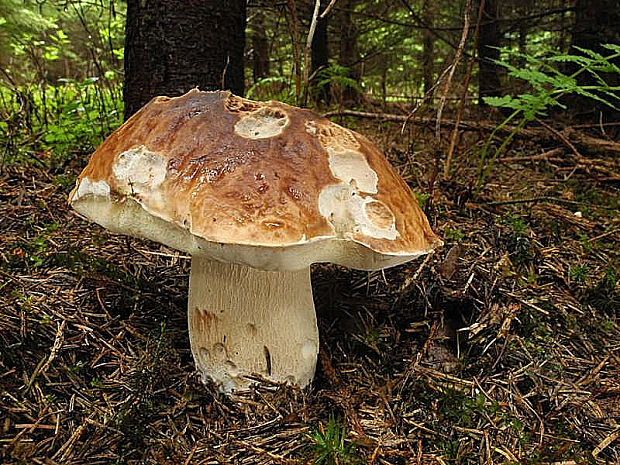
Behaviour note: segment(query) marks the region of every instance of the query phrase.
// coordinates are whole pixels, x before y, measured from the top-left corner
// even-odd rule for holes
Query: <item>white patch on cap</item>
[[[304,126],[305,124],[306,132],[307,132],[312,135],[316,135],[317,133],[317,127],[315,122],[310,120],[309,121],[305,121]]]
[[[125,187],[125,194],[137,194],[149,192],[153,190],[163,182],[166,176],[166,160],[162,155],[150,151],[143,145],[139,147],[130,149],[119,154],[116,158],[116,162],[113,166],[113,172],[120,186]]]
[[[395,218],[387,206],[371,197],[362,197],[353,186],[340,184],[324,187],[319,196],[319,211],[329,222],[333,227],[337,235],[341,237],[347,237],[351,235],[360,233],[364,235],[378,239],[395,240],[399,235],[395,225]]]
[[[236,134],[242,137],[250,139],[261,139],[273,137],[281,134],[286,126],[288,125],[289,119],[283,110],[277,108],[263,107],[250,113],[240,119],[235,125],[234,129]]]
[[[81,197],[87,195],[101,196],[109,198],[110,194],[110,186],[106,182],[102,180],[93,182],[89,178],[85,177],[81,181],[76,191],[71,200],[71,202],[75,202]]]
[[[363,154],[357,151],[349,149],[347,150],[336,150],[328,147],[329,165],[333,175],[344,183],[348,185],[356,186],[359,191],[374,194],[378,193],[378,174],[371,168]]]

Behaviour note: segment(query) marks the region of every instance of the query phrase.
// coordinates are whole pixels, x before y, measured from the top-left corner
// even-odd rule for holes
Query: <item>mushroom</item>
[[[178,98],[156,97],[108,137],[94,153],[68,198],[76,212],[114,232],[150,239],[192,255],[188,305],[189,336],[195,362],[205,384],[211,379],[225,394],[250,386],[252,374],[305,387],[313,379],[319,346],[319,340],[310,279],[310,264],[317,262],[329,262],[364,270],[376,270],[404,263],[432,250],[440,244],[409,188],[370,140],[309,111],[276,102],[254,102],[223,91],[207,92],[193,90]]]

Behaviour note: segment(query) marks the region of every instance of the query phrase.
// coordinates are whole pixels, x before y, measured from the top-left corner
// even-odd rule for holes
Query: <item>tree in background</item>
[[[251,35],[252,51],[252,62],[253,66],[252,71],[252,76],[255,82],[269,76],[270,72],[269,42],[266,31],[265,22],[265,11],[258,10],[254,16],[252,23]]]
[[[229,89],[235,94],[242,95],[244,91],[244,62],[243,58],[245,42],[246,0],[230,0],[225,2],[218,0],[185,1],[181,0],[127,0],[127,11],[125,47],[125,84],[124,88],[125,118],[129,117],[156,95],[176,96],[184,93],[194,87],[198,87],[202,90]]]
[[[605,53],[600,44],[607,43],[620,44],[620,0],[576,0],[575,9],[575,24],[573,30],[572,45],[593,50],[600,53]]]
[[[360,61],[358,42],[359,31],[355,19],[354,12],[358,0],[341,0],[339,5],[340,11],[339,17],[340,23],[340,50],[338,64],[349,69],[349,77],[358,82],[361,80]],[[357,88],[352,86],[347,86],[344,90],[344,100],[355,101],[359,98],[359,93]]]
[[[311,51],[311,73],[314,77],[315,84],[318,78],[317,74],[322,70],[327,69],[329,65],[328,27],[329,21],[329,16],[327,17],[318,19],[314,36],[313,37]],[[330,84],[326,83],[318,88],[314,95],[315,101],[320,102],[329,103],[330,99]],[[323,13],[324,7],[321,11]]]
[[[0,85],[9,90],[16,108],[44,108],[40,115],[29,111],[15,112],[17,119],[47,126],[55,114],[67,121],[84,120],[84,130],[103,126],[90,124],[93,118],[105,117],[112,128],[122,110],[123,59],[127,60],[126,91],[128,115],[155,94],[177,94],[197,85],[206,90],[224,86],[240,94],[243,88],[242,61],[244,2],[203,1],[196,5],[187,2],[154,0],[120,2],[109,0],[0,0]],[[333,102],[362,102],[357,96],[363,90],[366,102],[416,105],[453,61],[462,31],[466,0],[338,0],[325,18],[318,21],[311,52],[311,95],[317,101],[330,96]],[[523,53],[507,58],[513,66],[528,67],[525,55],[542,56],[549,50],[569,53],[571,44],[599,51],[599,42],[618,42],[618,0],[485,0],[478,43],[481,60],[462,65],[477,52],[473,40],[478,12],[474,5],[464,56],[453,78],[448,102],[465,96],[463,87],[468,68],[473,70],[467,95],[516,95],[528,89],[491,61],[501,55],[492,45]],[[295,49],[304,51],[315,0],[249,0],[247,68],[245,78],[249,97],[261,100],[272,99],[295,103]],[[296,5],[298,34],[292,40],[289,5]],[[430,109],[440,94],[435,92],[425,104]],[[125,19],[127,19],[127,50],[123,49]],[[321,0],[322,9],[332,2]],[[582,109],[592,111],[591,103]]]
[[[429,94],[434,84],[434,62],[435,58],[434,53],[434,48],[435,38],[433,35],[431,30],[433,26],[435,4],[434,0],[424,0],[423,7],[422,5],[424,22],[427,27],[424,31],[422,40],[423,46],[423,56],[422,60],[423,72],[423,88],[425,94]]]
[[[620,0],[577,0],[575,6],[575,21],[572,34],[572,46],[591,50],[602,55],[610,55],[609,51],[600,46],[607,43],[620,45]],[[575,99],[576,104],[584,111],[600,111],[615,120],[620,119],[618,112],[607,106],[596,103],[593,99]],[[589,85],[596,84],[595,78],[587,73],[581,73],[578,78],[580,85]],[[604,74],[605,80],[611,85],[616,86],[620,85],[620,74]],[[620,59],[615,59],[614,63],[620,67]]]
[[[478,43],[478,51],[479,69],[478,73],[479,91],[479,101],[480,105],[485,105],[483,97],[499,96],[501,93],[501,85],[497,71],[498,67],[495,61],[501,57],[498,48],[501,44],[501,38],[502,36],[499,21],[500,17],[500,0],[478,0],[478,5],[482,9],[481,22]]]

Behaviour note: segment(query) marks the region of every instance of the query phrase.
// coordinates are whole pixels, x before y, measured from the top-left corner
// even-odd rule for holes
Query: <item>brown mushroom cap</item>
[[[369,140],[314,113],[278,102],[255,102],[237,97],[227,92],[204,92],[193,90],[178,98],[157,97],[110,135],[94,153],[68,199],[76,210],[98,223],[114,231],[155,240],[187,252],[265,269],[300,269],[314,262],[328,261],[360,269],[377,269],[401,263],[433,250],[441,242],[433,232],[411,191],[380,152]]]

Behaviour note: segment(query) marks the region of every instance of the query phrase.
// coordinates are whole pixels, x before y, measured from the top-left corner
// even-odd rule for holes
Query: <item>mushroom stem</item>
[[[191,347],[195,362],[204,382],[212,379],[224,393],[246,388],[256,380],[247,379],[247,375],[259,375],[276,382],[287,382],[304,387],[313,379],[318,351],[318,331],[312,296],[309,268],[284,272],[262,271],[242,265],[217,262],[204,257],[193,256],[192,260],[188,304],[188,318]]]

